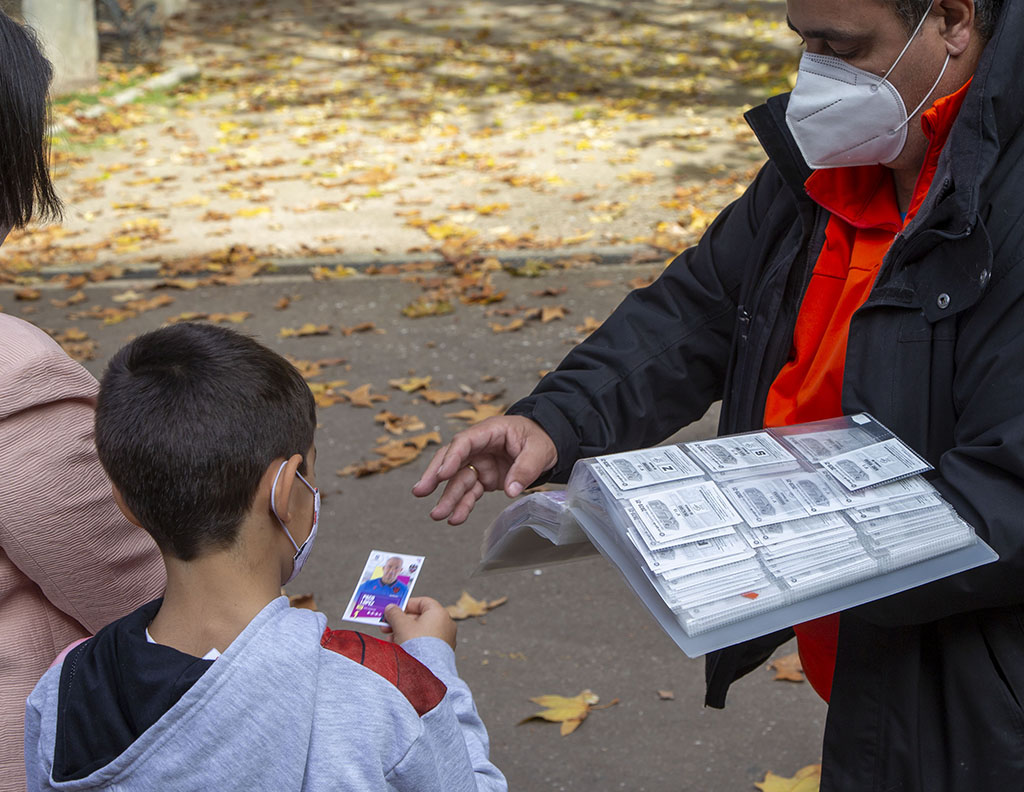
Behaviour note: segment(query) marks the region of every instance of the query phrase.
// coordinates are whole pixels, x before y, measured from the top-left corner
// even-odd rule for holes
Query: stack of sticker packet
[[[574,468],[567,490],[571,509],[586,513],[589,530],[600,530],[602,542],[613,542],[642,569],[689,636],[695,635],[974,543],[974,531],[920,474],[932,467],[870,415],[859,415],[581,460]]]

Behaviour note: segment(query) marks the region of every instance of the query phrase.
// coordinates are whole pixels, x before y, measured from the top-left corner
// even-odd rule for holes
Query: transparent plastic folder
[[[811,423],[645,449],[581,460],[575,466],[565,493],[540,493],[544,501],[516,502],[488,530],[482,569],[511,568],[584,556],[595,548],[618,568],[636,594],[685,653],[694,656],[889,595],[990,562],[998,557],[923,476],[931,466],[872,416],[861,414]]]

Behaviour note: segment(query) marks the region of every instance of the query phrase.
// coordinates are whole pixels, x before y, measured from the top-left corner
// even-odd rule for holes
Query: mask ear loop
[[[915,39],[917,34],[920,30],[931,11],[931,6],[924,14],[909,38],[904,47],[890,68],[879,80],[876,84],[872,86],[872,91],[877,91],[880,86],[884,83],[898,64]]]
[[[894,134],[908,124],[910,120],[917,114],[929,99],[935,90],[942,78],[950,60],[950,55],[947,51],[946,59],[938,77],[929,91],[924,98],[914,110],[907,117],[899,126],[892,130],[890,134]]]

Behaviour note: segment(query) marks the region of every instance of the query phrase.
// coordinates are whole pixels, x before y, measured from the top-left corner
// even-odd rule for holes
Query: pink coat
[[[155,544],[143,530],[126,521],[111,497],[109,482],[97,458],[93,442],[93,411],[98,382],[44,333],[22,320],[0,314],[0,792],[24,790],[23,720],[26,697],[61,649],[161,594],[164,584],[163,565]]]

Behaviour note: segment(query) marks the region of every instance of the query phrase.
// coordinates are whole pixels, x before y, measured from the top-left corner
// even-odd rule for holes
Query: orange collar
[[[971,81],[969,79],[958,91],[938,99],[921,116],[922,131],[930,141],[906,218],[901,217],[890,170],[882,165],[872,165],[815,170],[805,182],[805,189],[809,197],[831,213],[837,215],[853,226],[859,228],[880,228],[897,234],[915,214],[925,197],[937,167],[938,159],[960,110]]]

